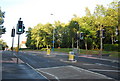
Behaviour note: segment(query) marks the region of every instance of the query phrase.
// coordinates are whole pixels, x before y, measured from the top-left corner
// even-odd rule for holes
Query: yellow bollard
[[[50,55],[51,50],[49,49],[47,49],[47,55]]]
[[[70,61],[74,61],[74,52],[69,52],[69,59]]]
[[[18,47],[16,47],[16,52],[18,52]]]

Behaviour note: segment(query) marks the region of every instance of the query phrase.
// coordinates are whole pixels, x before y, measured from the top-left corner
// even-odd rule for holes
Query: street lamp
[[[53,43],[52,51],[54,51],[54,43],[55,43],[54,39],[55,37],[54,36],[55,30],[53,26],[53,39],[52,43]],[[52,13],[51,15],[53,15]]]

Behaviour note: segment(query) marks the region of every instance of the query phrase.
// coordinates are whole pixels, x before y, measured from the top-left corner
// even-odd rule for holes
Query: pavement
[[[3,77],[2,75],[2,81],[17,81],[15,80],[20,81],[48,81],[46,77],[41,74],[37,72],[32,68],[21,60],[19,59],[18,58],[19,62],[20,63],[15,62],[17,61],[17,58],[13,55],[8,54],[4,54],[4,51],[2,54],[2,60],[0,60],[0,61],[2,64],[2,73]]]

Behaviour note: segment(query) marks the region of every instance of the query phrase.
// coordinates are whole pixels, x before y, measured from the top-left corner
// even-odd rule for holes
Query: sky
[[[4,34],[2,36],[0,39],[3,39],[8,45],[10,47],[12,46],[12,42],[11,31],[13,27],[16,29],[16,26],[19,19],[21,17],[25,27],[26,32],[28,28],[29,27],[33,27],[40,23],[45,24],[48,22],[53,23],[53,22],[58,20],[65,23],[69,22],[73,16],[73,14],[75,14],[80,17],[84,16],[85,14],[85,7],[88,7],[90,10],[92,14],[96,6],[96,4],[107,6],[109,3],[113,1],[114,0],[0,0],[0,6],[2,11],[5,11],[5,16],[4,21],[5,21],[3,25],[6,27],[6,31],[8,31]],[[26,34],[24,33],[25,34],[21,34],[20,38],[20,42],[22,41],[26,41]],[[14,46],[17,46],[18,40],[18,35],[15,35],[14,42]],[[54,15],[51,15],[52,14]]]

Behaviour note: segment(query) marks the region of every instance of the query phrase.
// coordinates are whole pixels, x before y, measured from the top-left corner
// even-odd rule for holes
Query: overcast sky
[[[70,21],[73,16],[73,14],[75,14],[80,17],[84,16],[85,14],[85,7],[88,7],[93,14],[93,12],[96,6],[96,4],[101,4],[105,6],[114,0],[0,0],[0,6],[2,10],[6,12],[5,15],[5,21],[3,25],[5,26],[7,30],[6,34],[2,35],[2,38],[0,39],[4,39],[4,40],[9,46],[10,47],[12,46],[12,42],[11,33],[12,28],[15,27],[16,29],[16,25],[17,23],[19,18],[21,17],[26,28],[27,31],[28,27],[32,27],[38,24],[38,23],[42,23],[44,24],[48,22],[53,23],[53,21],[57,21],[58,20],[66,23]],[[25,34],[22,34],[20,40],[21,41],[25,41]],[[14,46],[18,45],[17,44],[17,35],[15,35],[15,41]],[[55,14],[51,16],[50,14]]]

